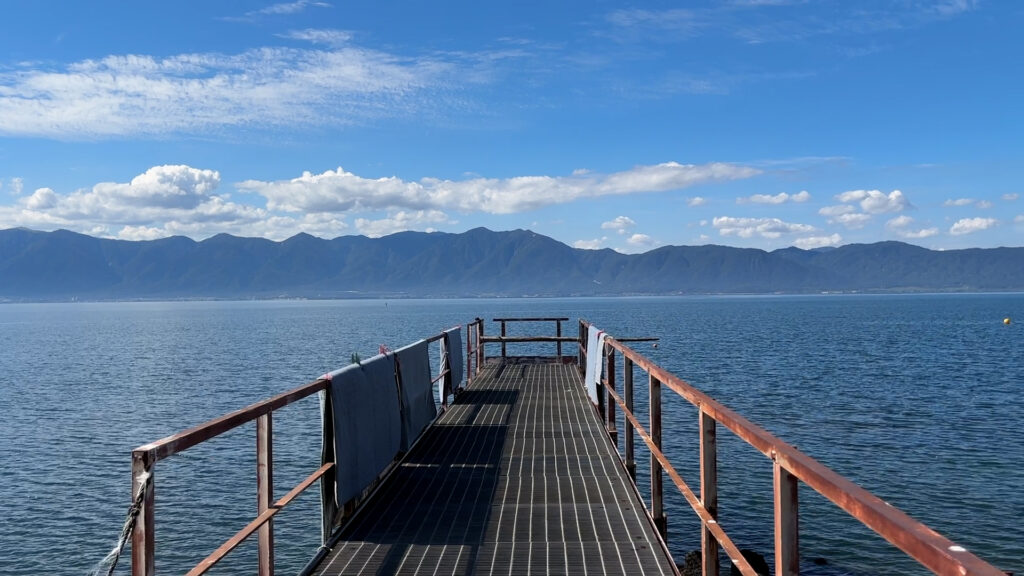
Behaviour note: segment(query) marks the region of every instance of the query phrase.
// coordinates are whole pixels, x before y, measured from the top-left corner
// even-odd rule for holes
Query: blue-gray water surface
[[[1002,569],[1024,572],[1024,306],[1024,294],[980,295],[809,296],[552,299],[11,304],[0,308],[0,575],[86,574],[113,545],[129,504],[130,449],[309,381],[348,362],[352,353],[371,356],[380,344],[396,347],[479,316],[564,316],[585,318],[617,336],[660,336],[658,348],[639,343],[636,348],[679,376]],[[254,427],[250,424],[156,465],[157,569],[162,573],[183,573],[256,515]],[[807,574],[924,574],[913,562],[805,486],[800,491],[801,554]],[[772,466],[761,454],[719,429],[720,520],[738,545],[771,555]],[[280,496],[319,465],[319,411],[314,396],[275,413],[275,494]],[[312,489],[275,519],[277,567],[282,574],[298,572],[319,545],[318,494]],[[697,486],[697,410],[666,391],[664,448],[690,485]],[[666,482],[671,548],[678,560],[699,545],[698,524],[684,499]],[[255,543],[241,546],[211,574],[251,574],[255,568]],[[647,490],[646,458],[639,458],[638,485]],[[549,352],[520,347],[509,352]],[[117,572],[127,574],[127,554]],[[636,403],[647,405],[642,386]],[[1007,315],[1022,322],[1003,325]]]

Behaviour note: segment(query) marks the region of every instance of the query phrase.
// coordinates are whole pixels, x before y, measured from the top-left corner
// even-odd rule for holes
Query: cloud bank
[[[358,176],[341,168],[319,174],[305,173],[297,178],[270,182],[251,180],[240,183],[238,189],[265,197],[269,210],[291,212],[347,212],[401,207],[418,210],[452,210],[467,213],[511,214],[587,198],[668,191],[711,182],[748,178],[760,174],[759,170],[744,166],[722,163],[697,165],[669,162],[655,165],[638,166],[630,170],[603,175],[589,173],[567,176],[523,176],[503,179],[479,178],[458,181],[427,178],[416,181],[408,181],[395,177],[371,179]]]

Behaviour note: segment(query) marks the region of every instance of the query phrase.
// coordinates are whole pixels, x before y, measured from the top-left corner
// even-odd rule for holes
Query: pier
[[[798,483],[813,489],[936,574],[1000,576],[1004,573],[724,406],[630,348],[629,341],[652,339],[603,337],[594,348],[595,328],[581,319],[576,336],[562,336],[563,318],[500,318],[500,335],[486,335],[481,318],[465,325],[465,358],[456,370],[452,356],[445,356],[433,380],[442,391],[438,416],[422,434],[357,497],[341,504],[341,518],[318,551],[312,551],[306,574],[679,574],[665,541],[669,529],[663,508],[664,478],[680,491],[701,521],[702,572],[706,576],[719,575],[721,553],[745,576],[757,575],[717,520],[717,436],[721,430],[733,433],[773,461],[775,550],[773,574],[781,576],[800,574]],[[256,421],[258,506],[256,518],[197,565],[189,574],[202,575],[252,534],[259,539],[259,560],[253,571],[263,576],[273,575],[273,516],[303,491],[319,482],[329,488],[341,463],[329,459],[281,499],[273,499],[273,411],[295,401],[330,389],[330,379],[321,379],[133,451],[133,492],[139,510],[132,539],[132,576],[154,575],[153,522],[156,464],[163,459],[242,424]],[[700,410],[693,428],[700,440],[699,486],[690,488],[661,450],[661,400],[663,393],[676,393]],[[555,336],[507,336],[505,327],[509,322],[556,323]],[[510,356],[507,348],[514,343],[553,344],[553,356]],[[647,423],[634,415],[634,386],[648,387]],[[588,363],[601,367],[593,389],[584,384]],[[636,466],[649,467],[650,486],[636,486]],[[486,356],[487,345],[500,345],[500,355]],[[468,378],[463,386],[451,376],[464,371]],[[647,448],[639,459],[635,445]],[[436,343],[444,333],[426,339]],[[624,453],[617,447],[622,433]]]

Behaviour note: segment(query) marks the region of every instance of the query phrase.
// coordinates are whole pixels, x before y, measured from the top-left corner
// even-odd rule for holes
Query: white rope
[[[138,476],[139,490],[129,510],[118,541],[110,552],[89,572],[89,576],[112,576],[125,546],[132,533],[138,515],[141,511],[151,473],[150,471],[144,471]]]

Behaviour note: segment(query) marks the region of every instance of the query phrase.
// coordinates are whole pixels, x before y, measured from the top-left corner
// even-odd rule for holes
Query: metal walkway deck
[[[487,364],[471,385],[431,428],[346,529],[334,547],[313,573],[319,575],[352,574],[674,574],[674,568],[584,392],[575,364],[519,362],[512,358],[500,363]]]

